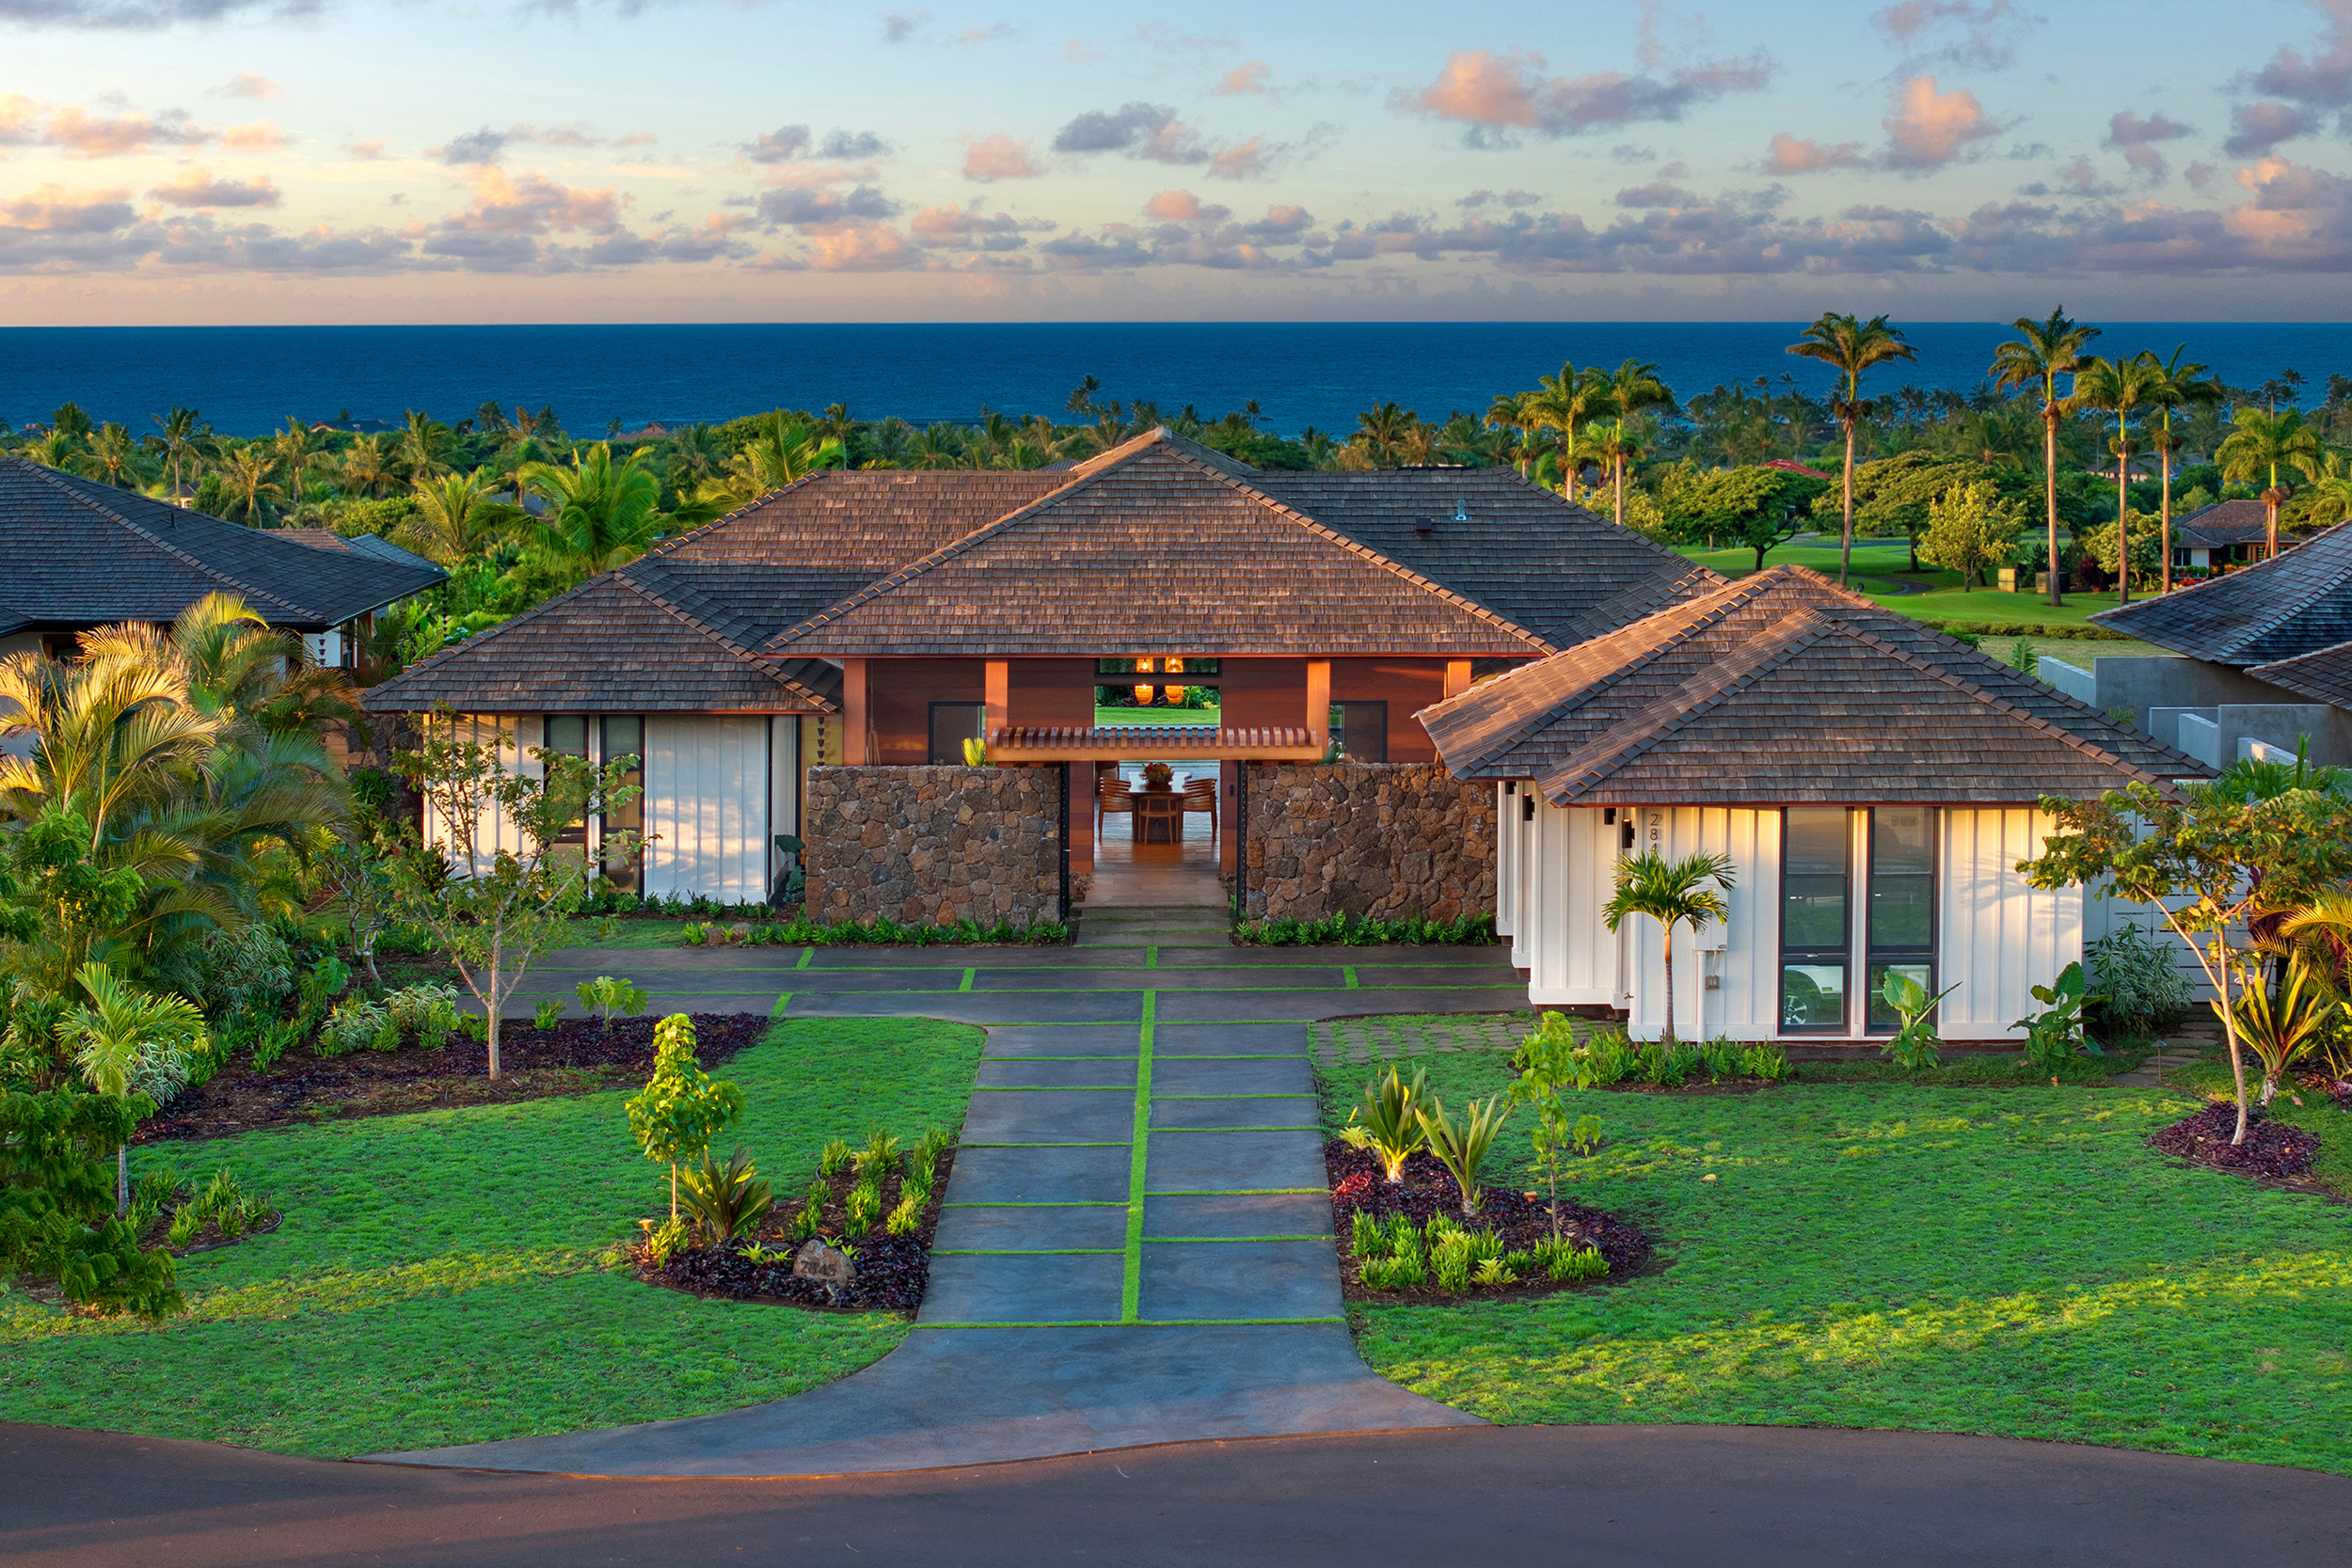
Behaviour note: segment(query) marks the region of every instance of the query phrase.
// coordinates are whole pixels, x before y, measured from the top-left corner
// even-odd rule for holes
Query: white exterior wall
[[[1519,906],[1520,940],[1515,955],[1530,971],[1530,1000],[1546,1006],[1622,1006],[1616,937],[1601,923],[1598,911],[1609,895],[1618,832],[1598,810],[1556,807],[1539,798],[1534,819],[1524,834]]]
[[[1519,856],[1518,837],[1521,808],[1517,780],[1497,782],[1497,885],[1495,917],[1497,937],[1510,946],[1518,927],[1518,912]],[[1515,951],[1512,961],[1518,962]]]
[[[644,889],[648,896],[702,895],[727,902],[762,902],[769,895],[771,857],[770,720],[764,716],[649,714],[645,717]]]
[[[1942,814],[1938,944],[1939,987],[1958,986],[1939,1010],[1939,1034],[1949,1039],[2023,1039],[2024,1032],[2012,1023],[2042,1007],[2029,994],[2032,985],[2047,986],[2067,964],[2082,958],[2084,916],[2083,890],[2037,891],[2015,871],[2016,863],[2038,856],[2052,824],[2041,811],[2022,809],[1947,810]]]
[[[501,763],[510,770],[533,779],[542,775],[542,766],[528,753],[544,745],[544,721],[537,715],[458,715],[453,719],[455,741],[497,748]],[[474,841],[475,854],[486,869],[488,858],[501,849],[518,853],[524,848],[520,832],[495,805],[486,806],[478,820]],[[444,824],[428,804],[424,813],[423,831],[427,842],[446,847],[451,842]]]
[[[1677,1036],[1682,1039],[1774,1037],[1778,1029],[1778,927],[1781,819],[1777,812],[1736,808],[1633,807],[1638,850],[1654,848],[1673,860],[1699,853],[1730,855],[1729,921],[1693,933],[1684,927],[1676,932],[1674,1011]],[[1665,975],[1663,933],[1656,921],[1637,915],[1624,922],[1617,939],[1625,948],[1630,992],[1629,1033],[1638,1040],[1661,1038],[1664,1023]],[[1596,911],[1608,895],[1611,868],[1605,867],[1593,907]],[[1719,989],[1706,989],[1710,976]]]

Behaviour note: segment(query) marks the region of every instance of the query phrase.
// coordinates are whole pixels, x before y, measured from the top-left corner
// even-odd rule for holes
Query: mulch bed
[[[551,1030],[538,1030],[528,1021],[506,1021],[501,1032],[501,1076],[494,1082],[486,1076],[486,1046],[459,1034],[440,1047],[413,1046],[386,1053],[366,1050],[322,1059],[296,1046],[266,1070],[256,1071],[246,1062],[234,1063],[200,1086],[187,1090],[137,1130],[134,1142],[215,1138],[267,1126],[579,1094],[642,1083],[653,1067],[655,1017],[615,1020],[609,1031],[594,1021],[566,1021]],[[771,1021],[765,1014],[693,1014],[698,1059],[707,1069],[761,1039]]]
[[[1542,1195],[1490,1184],[1483,1189],[1478,1217],[1461,1215],[1459,1191],[1451,1174],[1425,1149],[1407,1156],[1400,1183],[1387,1183],[1375,1155],[1333,1138],[1324,1144],[1344,1297],[1351,1301],[1411,1304],[1449,1304],[1466,1301],[1530,1297],[1620,1279],[1644,1271],[1653,1262],[1654,1243],[1643,1230],[1618,1216],[1563,1196],[1560,1205],[1563,1235],[1601,1251],[1610,1274],[1593,1281],[1554,1281],[1541,1272],[1510,1286],[1475,1286],[1458,1295],[1429,1286],[1406,1291],[1374,1290],[1365,1286],[1349,1245],[1354,1215],[1362,1210],[1383,1223],[1400,1212],[1419,1225],[1442,1212],[1469,1229],[1491,1229],[1500,1235],[1504,1251],[1528,1250],[1551,1235],[1551,1216]]]
[[[720,1246],[683,1249],[660,1267],[650,1263],[642,1242],[631,1249],[640,1281],[712,1297],[774,1303],[820,1311],[894,1310],[914,1313],[927,1290],[930,1248],[956,1152],[951,1146],[935,1162],[931,1199],[914,1231],[903,1237],[890,1237],[878,1218],[862,1237],[847,1238],[848,1196],[859,1179],[851,1168],[823,1179],[827,1189],[818,1236],[836,1246],[846,1240],[854,1250],[852,1280],[833,1290],[815,1279],[794,1275],[790,1256],[803,1244],[792,1236],[793,1218],[809,1196],[808,1183],[800,1189],[776,1189],[776,1204],[752,1237]],[[902,1180],[894,1177],[882,1181],[884,1216],[898,1204]],[[782,1260],[755,1262],[744,1250],[754,1243],[786,1255]]]
[[[2309,1176],[2320,1140],[2305,1130],[2264,1117],[2258,1110],[2251,1114],[2246,1143],[2234,1146],[2231,1141],[2236,1127],[2237,1110],[2234,1101],[2217,1101],[2152,1134],[2148,1142],[2159,1151],[2217,1169],[2262,1179],[2284,1180]]]

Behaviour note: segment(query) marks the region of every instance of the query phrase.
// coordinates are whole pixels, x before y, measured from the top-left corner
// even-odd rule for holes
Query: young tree
[[[1859,377],[1868,368],[1897,359],[1915,360],[1916,350],[1903,341],[1902,332],[1888,325],[1888,317],[1883,314],[1866,323],[1850,314],[1825,313],[1803,331],[1801,342],[1788,346],[1787,353],[1825,362],[1842,375],[1842,385],[1831,399],[1831,409],[1845,436],[1843,522],[1839,583],[1843,587],[1848,579],[1853,531],[1853,491],[1856,436],[1859,422],[1870,413],[1870,404],[1859,397]]]
[[[1675,1041],[1673,964],[1674,928],[1685,923],[1695,932],[1709,920],[1727,921],[1729,908],[1722,893],[1734,885],[1734,868],[1729,855],[1697,853],[1677,861],[1668,861],[1659,850],[1652,849],[1616,863],[1613,895],[1602,911],[1609,929],[1613,933],[1628,915],[1642,914],[1657,920],[1663,929],[1665,986],[1663,1040]]]
[[[173,1259],[164,1250],[141,1251],[129,1225],[116,1213],[112,1183],[96,1151],[124,1145],[137,1122],[136,1101],[81,1092],[68,1085],[34,1094],[0,1090],[0,1277],[21,1272],[54,1275],[67,1301],[105,1310],[127,1310],[156,1318],[184,1308],[184,1300],[174,1286]]]
[[[1511,1061],[1517,1074],[1508,1092],[1514,1104],[1531,1105],[1537,1119],[1532,1135],[1535,1167],[1547,1180],[1549,1196],[1549,1211],[1555,1243],[1561,1239],[1562,1226],[1557,1192],[1557,1180],[1575,1146],[1574,1128],[1566,1094],[1577,1087],[1575,1053],[1579,1044],[1565,1014],[1546,1012],[1536,1031],[1526,1037]]]
[[[2244,1143],[2249,1122],[2243,1044],[2237,1026],[2239,995],[2249,986],[2263,986],[2261,950],[2240,945],[2249,926],[2312,904],[2322,890],[2352,874],[2352,803],[2324,789],[2295,788],[2275,796],[2251,798],[2210,786],[2191,785],[2177,796],[2139,783],[2085,802],[2045,797],[2041,807],[2058,825],[2040,857],[2019,863],[2019,869],[2036,888],[2054,889],[2107,880],[2114,895],[2151,906],[2189,948],[2217,994],[2233,1074],[2238,1117],[2233,1143]]]
[[[1975,483],[1948,491],[1929,502],[1929,526],[1918,553],[1931,563],[1960,572],[1963,589],[1981,580],[1985,567],[2009,558],[2024,523],[2022,513],[2015,503],[2003,498],[1992,483]]]
[[[128,989],[103,964],[88,963],[75,976],[93,1005],[75,1007],[61,1022],[58,1035],[76,1051],[76,1062],[96,1093],[147,1106],[148,1114],[187,1081],[189,1052],[201,1048],[205,1034],[204,1017],[197,1007],[179,996],[151,997]],[[127,1132],[117,1141],[117,1214],[128,1214]]]
[[[2020,339],[1999,344],[1989,372],[1999,387],[2041,387],[2044,438],[2044,473],[2047,523],[2048,598],[2053,607],[2063,605],[2058,537],[2058,509],[2057,476],[2058,428],[2067,409],[2057,390],[2057,377],[2073,374],[2082,367],[2082,348],[2100,332],[2065,317],[2059,305],[2043,323],[2022,317],[2012,324]]]
[[[599,772],[584,759],[533,748],[541,777],[524,773],[516,744],[501,730],[490,744],[457,738],[454,717],[441,712],[426,720],[421,748],[398,754],[394,767],[423,800],[430,845],[410,829],[406,847],[389,863],[394,907],[402,918],[430,932],[487,1013],[488,1076],[501,1076],[501,1009],[532,962],[563,942],[566,921],[597,876],[580,847],[559,842],[570,827],[591,814],[616,811],[641,793],[623,779],[635,758],[612,758]],[[623,860],[635,851],[638,834],[608,831],[603,839],[607,855]]]
[[[672,1221],[677,1218],[678,1165],[703,1156],[712,1141],[740,1115],[744,1097],[733,1082],[712,1079],[701,1069],[695,1054],[695,1036],[690,1016],[676,1013],[660,1020],[656,1027],[657,1061],[645,1087],[625,1104],[632,1134],[646,1158],[670,1165]]]

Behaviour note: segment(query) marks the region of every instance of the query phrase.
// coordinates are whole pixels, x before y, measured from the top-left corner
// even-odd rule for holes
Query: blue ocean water
[[[180,404],[196,407],[224,434],[261,434],[293,413],[310,420],[351,415],[395,420],[411,407],[454,421],[486,400],[553,406],[574,435],[600,434],[612,420],[719,420],[767,409],[846,404],[858,417],[970,420],[983,405],[1009,413],[1058,412],[1083,375],[1100,377],[1103,397],[1152,400],[1170,412],[1187,403],[1211,419],[1255,398],[1270,429],[1352,431],[1358,411],[1391,399],[1435,420],[1456,408],[1482,412],[1496,393],[1525,388],[1567,359],[1613,366],[1629,356],[1652,361],[1684,398],[1725,383],[1788,374],[1815,394],[1828,388],[1832,373],[1784,353],[1800,326],[1792,323],[1065,324],[0,328],[0,417],[18,429],[70,398],[94,417],[150,431],[150,416]],[[2234,385],[2254,386],[2290,367],[2305,372],[2311,400],[2332,371],[2352,373],[2352,324],[2108,324],[2096,350],[2169,354],[2179,342]],[[1904,323],[1919,359],[1874,376],[1871,386],[1974,387],[2007,330],[1994,323]]]

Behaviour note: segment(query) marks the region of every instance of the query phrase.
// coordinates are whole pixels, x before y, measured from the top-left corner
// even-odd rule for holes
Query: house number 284
[[[1662,813],[1658,811],[1646,812],[1647,840],[1654,846],[1661,844],[1662,837]]]

